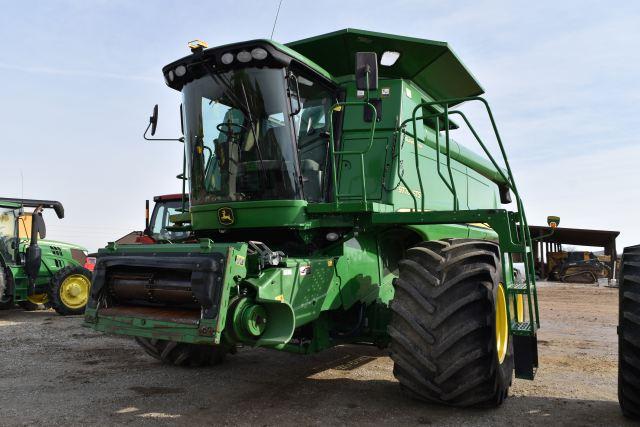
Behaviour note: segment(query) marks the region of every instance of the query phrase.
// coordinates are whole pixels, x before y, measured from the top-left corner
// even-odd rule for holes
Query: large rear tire
[[[216,365],[221,364],[224,360],[227,352],[226,348],[219,346],[201,345],[154,339],[139,337],[135,337],[135,341],[144,349],[147,354],[164,363],[179,366],[188,366],[195,367]]]
[[[619,291],[619,325],[618,329],[619,351],[618,394],[619,403],[624,415],[631,418],[640,419],[640,246],[625,248],[621,263]]]
[[[413,397],[430,402],[455,406],[477,406],[492,407],[500,405],[507,396],[513,373],[513,351],[507,323],[505,294],[501,280],[500,252],[497,245],[491,242],[466,239],[449,239],[445,240],[422,242],[408,250],[406,258],[399,263],[399,277],[396,281],[395,294],[391,307],[393,315],[389,327],[391,342],[391,357],[394,362],[394,374],[404,391]]]

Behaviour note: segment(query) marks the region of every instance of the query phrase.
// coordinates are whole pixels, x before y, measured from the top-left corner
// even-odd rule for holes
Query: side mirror
[[[38,236],[43,239],[46,238],[46,227],[44,219],[42,216],[42,207],[37,207],[34,211],[31,217],[32,220],[31,225],[31,246],[37,243]]]
[[[553,229],[557,228],[560,222],[560,217],[558,216],[548,216],[547,219],[547,225]]]
[[[39,238],[44,239],[46,238],[46,225],[41,213],[38,214],[33,217],[33,224],[35,224],[36,228],[36,232],[39,237]]]
[[[158,104],[155,104],[152,115],[149,119],[149,120],[151,127],[151,135],[153,136],[155,135],[158,119]]]
[[[378,90],[378,67],[377,54],[374,52],[356,52],[356,67],[355,71],[356,83],[356,90]]]
[[[35,282],[39,272],[42,258],[41,250],[37,243],[38,237],[45,238],[46,236],[46,228],[44,220],[42,216],[42,206],[38,206],[34,211],[32,215],[31,238],[30,245],[27,247],[25,257],[25,272],[29,280],[29,294],[32,294],[34,290]]]
[[[158,120],[158,105],[155,103],[152,114],[149,118],[149,122],[143,134],[143,139],[150,141],[175,141],[184,142],[184,137],[167,139],[165,138],[148,138],[147,134],[150,130],[151,136],[154,136],[156,131]],[[182,116],[181,121],[182,123]],[[182,114],[182,108],[181,111]]]

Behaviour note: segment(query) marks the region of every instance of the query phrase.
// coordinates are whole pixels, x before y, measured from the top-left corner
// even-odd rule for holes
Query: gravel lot
[[[368,347],[344,346],[311,356],[300,356],[259,349],[242,350],[221,366],[202,369],[167,368],[145,355],[131,339],[103,336],[81,326],[81,317],[61,317],[50,311],[29,312],[14,310],[0,312],[0,425],[48,425],[125,424],[182,425],[241,424],[264,425],[299,424],[476,425],[513,424],[626,425],[617,404],[617,289],[578,285],[542,284],[539,291],[543,329],[539,330],[540,369],[535,381],[515,380],[509,398],[501,408],[494,410],[458,409],[427,405],[403,397],[392,374],[392,363],[383,351]]]

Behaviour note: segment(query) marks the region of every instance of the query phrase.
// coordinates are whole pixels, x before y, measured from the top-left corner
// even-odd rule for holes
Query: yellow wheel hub
[[[499,363],[503,362],[506,356],[508,347],[509,331],[507,314],[506,297],[503,285],[499,284],[497,292],[497,297],[495,303],[495,307],[496,319],[495,323],[496,331],[496,341]]]
[[[72,309],[76,309],[84,307],[88,300],[90,282],[88,278],[81,274],[74,274],[65,278],[60,287],[60,297],[64,305]]]
[[[49,301],[48,300],[48,296],[45,292],[41,294],[36,294],[29,296],[27,296],[27,300],[32,303],[35,304],[44,304]]]

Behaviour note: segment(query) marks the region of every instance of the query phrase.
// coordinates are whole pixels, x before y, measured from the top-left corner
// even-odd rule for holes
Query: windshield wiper
[[[240,102],[241,100],[236,96],[230,83],[217,74],[213,68],[208,64],[206,65],[209,70],[208,75],[218,84],[222,85],[225,89],[226,94],[227,94],[241,111],[248,117],[257,151],[260,167],[262,173],[266,179],[266,183],[261,185],[264,189],[266,184],[270,185],[270,180],[265,168],[260,146],[255,129],[255,124],[252,118],[244,84],[240,82],[244,97],[244,105]]]
[[[260,146],[260,142],[258,140],[255,129],[255,124],[252,118],[249,105],[245,87],[243,82],[239,82],[243,91],[245,106],[247,110],[247,115],[256,147],[257,152],[261,170],[265,178],[268,185],[270,186],[270,180],[265,168]]]

